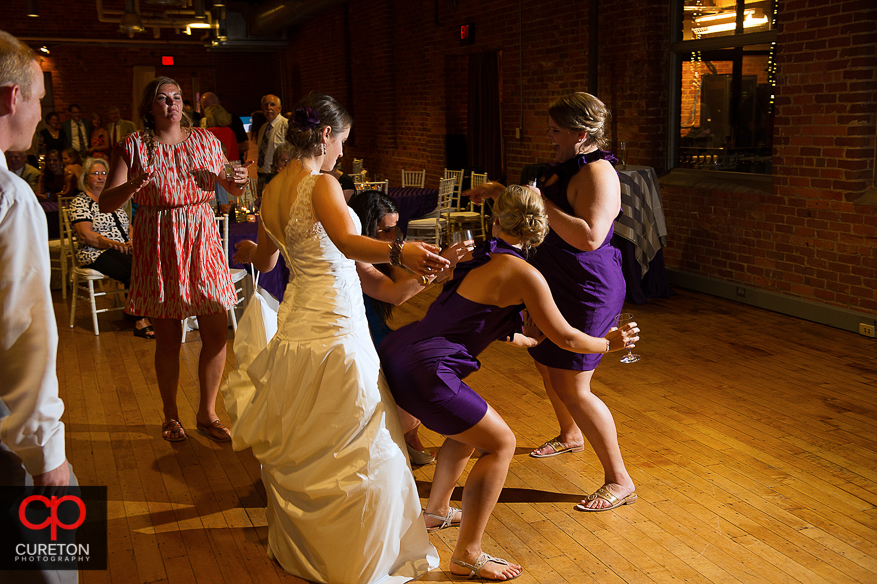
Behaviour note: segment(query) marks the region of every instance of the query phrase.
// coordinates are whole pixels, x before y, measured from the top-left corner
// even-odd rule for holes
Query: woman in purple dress
[[[605,143],[604,131],[608,124],[609,112],[603,103],[594,96],[579,92],[559,98],[549,108],[547,135],[554,148],[555,162],[538,184],[545,198],[550,232],[531,262],[545,277],[563,316],[576,328],[588,334],[597,336],[607,333],[623,306],[625,287],[620,261],[620,252],[610,244],[615,220],[621,210],[620,185],[614,165],[617,161],[612,154],[599,148]],[[604,484],[575,507],[581,511],[603,511],[636,502],[635,486],[625,466],[618,443],[614,418],[604,402],[591,392],[591,380],[602,355],[578,355],[547,341],[530,350],[560,424],[560,434],[532,452],[531,456],[539,458],[582,451],[586,437],[604,467]],[[490,196],[502,187],[488,184],[475,197]]]
[[[450,573],[500,580],[517,577],[522,571],[521,567],[481,552],[481,539],[489,518],[501,492],[515,448],[515,436],[496,411],[461,380],[479,368],[477,357],[493,340],[511,338],[514,345],[536,347],[544,335],[560,348],[577,353],[602,353],[630,346],[638,339],[636,324],[611,331],[603,338],[586,335],[569,325],[555,305],[546,279],[525,260],[528,250],[542,241],[548,229],[544,204],[536,191],[513,184],[500,195],[494,207],[493,238],[480,245],[455,268],[454,275],[422,320],[391,333],[378,349],[382,365],[397,404],[421,420],[425,426],[447,437],[439,452],[430,497],[424,514],[428,531],[460,526],[460,535],[451,559]],[[476,447],[481,455],[469,474],[463,493],[463,511],[450,507],[450,497],[470,457]],[[534,336],[521,335],[521,305],[525,304],[535,325]]]

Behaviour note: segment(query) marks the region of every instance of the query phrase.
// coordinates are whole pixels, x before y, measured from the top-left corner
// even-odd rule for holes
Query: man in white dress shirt
[[[25,152],[9,150],[5,154],[8,170],[28,183],[32,190],[36,192],[40,175],[40,171],[36,168],[27,163],[27,156]]]
[[[66,459],[64,424],[60,421],[65,405],[59,397],[56,364],[58,337],[49,285],[50,268],[46,217],[26,182],[7,169],[5,156],[0,156],[0,267],[0,357],[0,486],[62,488],[78,485]],[[4,31],[0,31],[0,152],[26,150],[41,116],[40,101],[45,94],[43,75],[36,56],[31,49]],[[77,570],[9,570],[2,573],[3,582],[78,582]]]
[[[261,102],[261,108],[267,122],[259,129],[258,139],[257,172],[259,180],[259,192],[263,189],[265,179],[272,171],[273,156],[275,148],[279,146],[285,141],[288,127],[288,119],[280,115],[281,107],[281,101],[279,97],[270,94],[262,97]]]

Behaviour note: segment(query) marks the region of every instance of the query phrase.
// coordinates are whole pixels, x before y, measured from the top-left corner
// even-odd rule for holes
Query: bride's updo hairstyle
[[[605,129],[608,125],[611,115],[608,109],[602,101],[590,94],[581,92],[577,92],[558,98],[549,107],[549,115],[559,127],[571,130],[587,132],[591,142],[595,143],[600,148],[604,148],[607,143],[605,136]]]
[[[332,134],[340,134],[352,125],[352,118],[344,108],[332,97],[324,94],[312,93],[300,100],[296,106],[289,121],[286,139],[294,148],[296,158],[300,158],[318,155],[322,153],[322,131],[327,125],[331,130]]]
[[[543,201],[539,194],[529,188],[517,185],[510,185],[497,199],[493,208],[493,216],[498,219],[499,225],[503,232],[509,235],[521,238],[524,251],[537,246],[542,242],[548,231],[548,220]]]

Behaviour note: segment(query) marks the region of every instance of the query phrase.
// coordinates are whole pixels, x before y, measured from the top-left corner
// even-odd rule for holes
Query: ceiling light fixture
[[[135,9],[133,0],[126,0],[125,5],[125,12],[120,20],[120,31],[128,33],[130,38],[135,33],[143,32],[145,29],[141,20]]]
[[[38,0],[26,0],[26,15],[29,17],[40,17],[39,13]]]

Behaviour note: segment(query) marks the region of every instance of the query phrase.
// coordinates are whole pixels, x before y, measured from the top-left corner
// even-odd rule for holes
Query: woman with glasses
[[[69,210],[71,224],[80,242],[76,252],[78,262],[81,267],[95,270],[124,284],[127,289],[130,285],[132,262],[128,217],[122,209],[107,213],[102,213],[99,208],[98,199],[105,186],[109,169],[108,162],[102,159],[88,158],[84,164],[79,180],[80,192],[70,203]],[[148,318],[136,318],[134,335],[143,338],[154,339],[154,331]]]

